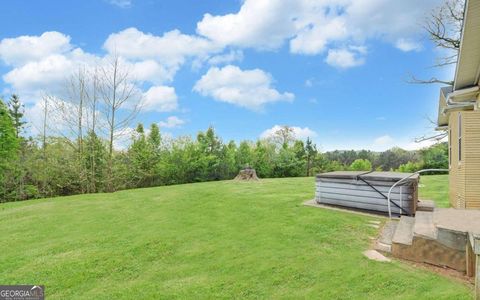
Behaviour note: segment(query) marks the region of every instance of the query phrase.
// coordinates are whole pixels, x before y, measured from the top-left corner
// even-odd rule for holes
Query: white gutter
[[[452,92],[447,95],[446,103],[446,107],[442,109],[442,113],[445,114],[449,111],[453,110],[454,109],[469,109],[474,108],[475,103],[478,102],[476,98],[469,99],[466,101],[454,101],[454,98],[478,92],[480,90],[479,86],[474,86],[476,87],[467,88],[455,91]]]
[[[451,111],[462,110],[469,110],[473,109],[476,101],[475,99],[475,102],[472,102],[468,101],[467,103],[463,104],[459,104],[450,106],[443,109],[443,114],[445,114]]]
[[[445,126],[437,126],[435,129],[435,131],[444,131],[449,129],[449,126],[447,125],[443,125]]]

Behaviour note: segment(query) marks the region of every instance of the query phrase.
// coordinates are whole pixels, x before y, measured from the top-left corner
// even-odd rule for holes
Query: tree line
[[[125,189],[217,180],[232,179],[239,170],[248,166],[253,167],[261,178],[312,176],[317,173],[340,170],[396,170],[406,172],[412,172],[422,168],[444,168],[448,166],[448,150],[445,142],[419,151],[407,151],[399,148],[395,148],[382,152],[363,150],[320,152],[311,140],[302,141],[296,139],[291,128],[284,126],[271,138],[254,141],[225,142],[217,135],[212,127],[203,132],[199,132],[195,138],[184,136],[176,138],[163,137],[157,124],[152,123],[147,130],[140,123],[130,135],[130,144],[124,149],[116,148],[109,138],[109,134],[102,137],[90,129],[84,134],[71,137],[41,131],[36,137],[26,136],[24,128],[27,125],[23,117],[23,106],[18,96],[13,95],[8,102],[0,101],[0,197],[2,202],[35,198],[86,193],[108,192]],[[77,128],[77,132],[84,130]]]
[[[142,96],[134,79],[118,57],[112,58],[95,67],[82,68],[67,78],[62,88],[54,94],[45,93],[35,113],[40,122],[35,124],[27,124],[24,119],[24,106],[18,95],[12,95],[7,102],[0,99],[0,202],[86,193],[109,192],[124,189],[216,180],[232,179],[242,168],[249,166],[255,168],[259,177],[268,178],[310,176],[320,172],[340,170],[390,170],[411,171],[428,166],[448,164],[447,146],[443,143],[425,150],[412,152],[396,148],[380,153],[369,151],[335,151],[322,153],[310,139],[304,141],[296,139],[292,128],[283,125],[271,138],[254,141],[225,142],[217,135],[212,127],[194,137],[186,136],[171,138],[162,135],[157,124],[153,123],[147,129],[139,123],[133,131],[130,126],[142,107]],[[130,139],[127,144],[120,147],[124,138]]]

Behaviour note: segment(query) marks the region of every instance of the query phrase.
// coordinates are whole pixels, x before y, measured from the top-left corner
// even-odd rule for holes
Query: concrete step
[[[414,232],[415,218],[406,216],[402,216],[399,221],[392,239],[392,243],[407,245],[412,245],[413,238]]]
[[[434,240],[437,238],[437,230],[433,221],[433,212],[431,212],[417,211],[415,216],[414,229],[414,235],[417,236]]]
[[[417,203],[417,211],[422,211],[433,212],[435,208],[435,202],[431,200],[419,200]]]
[[[399,258],[421,263],[426,263],[432,265],[451,268],[460,272],[464,272],[468,269],[467,265],[471,260],[466,253],[467,246],[469,242],[468,236],[471,232],[480,231],[480,211],[460,210],[451,209],[435,208],[433,212],[421,211],[417,211],[415,218],[402,217],[393,238],[391,248],[391,252],[393,256]]]
[[[393,236],[395,232],[399,222],[395,220],[391,220],[386,222],[384,226],[382,228],[379,237],[376,242],[375,245],[375,249],[379,251],[390,253],[391,253],[391,248]]]

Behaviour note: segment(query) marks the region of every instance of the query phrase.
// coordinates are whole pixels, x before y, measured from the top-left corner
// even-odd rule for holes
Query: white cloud
[[[293,134],[296,139],[305,140],[308,138],[313,138],[317,136],[316,132],[307,127],[289,126],[293,131]],[[279,125],[274,125],[273,127],[266,130],[261,133],[260,138],[265,139],[271,138],[275,136],[277,132],[283,128],[283,126]]]
[[[218,101],[224,102],[247,108],[253,110],[261,110],[265,104],[281,101],[293,102],[294,95],[288,92],[282,93],[272,87],[272,76],[260,69],[246,70],[241,70],[238,66],[228,65],[222,68],[211,67],[206,74],[202,76],[200,80],[195,83],[194,90],[202,95],[211,97]]]
[[[205,38],[194,35],[186,35],[175,29],[164,33],[160,36],[149,33],[145,33],[135,28],[131,27],[119,32],[110,34],[102,47],[110,54],[114,54],[124,58],[134,64],[134,72],[137,78],[151,82],[158,85],[167,82],[171,82],[177,72],[185,63],[190,62],[193,69],[197,69],[207,62],[214,64],[226,63],[237,60],[243,59],[243,53],[239,50],[233,50],[228,53],[222,53],[223,47]]]
[[[278,49],[289,40],[291,53],[311,55],[321,54],[332,48],[344,48],[349,45],[362,44],[369,39],[378,39],[388,42],[405,51],[418,50],[420,45],[416,40],[422,30],[418,23],[432,8],[439,4],[440,0],[429,0],[425,1],[407,0],[403,1],[391,0],[244,0],[238,12],[224,15],[217,15],[205,14],[202,20],[197,23],[197,33],[206,37],[219,44],[226,46],[249,47],[264,50]]]
[[[343,68],[349,68],[362,65],[365,63],[365,59],[361,56],[362,52],[355,51],[351,48],[349,49],[330,49],[327,56],[325,60],[328,64],[334,67]]]
[[[243,59],[243,52],[240,50],[233,50],[229,52],[224,54],[218,55],[216,55],[212,57],[208,60],[208,63],[212,65],[224,64],[231,63],[237,61],[242,61]]]
[[[175,116],[169,116],[165,121],[161,121],[159,122],[159,126],[163,128],[174,128],[179,127],[185,123],[185,121]]]
[[[121,151],[127,150],[129,146],[130,146],[132,142],[132,138],[138,135],[135,128],[130,127],[126,127],[115,131],[114,134],[115,137],[113,145],[114,149]]]
[[[117,6],[121,8],[128,8],[132,6],[132,1],[130,0],[108,0],[109,3],[113,5]]]
[[[10,85],[14,92],[22,94],[22,98],[29,102],[33,102],[39,99],[38,95],[49,93],[56,93],[65,88],[65,82],[70,75],[81,67],[87,69],[95,64],[101,58],[88,54],[77,48],[65,54],[56,54],[48,55],[42,59],[29,61],[22,65],[13,68],[2,77],[4,82]]]
[[[137,80],[142,81],[146,81],[151,82],[155,84],[161,84],[165,82],[169,82],[173,81],[174,76],[177,69],[168,68],[162,65],[154,60],[149,59],[147,60],[140,61],[132,64],[132,76]]]
[[[77,112],[80,110],[78,105],[53,96],[49,97],[45,96],[39,101],[33,104],[27,104],[25,107],[25,118],[30,122],[27,122],[27,128],[30,134],[42,134],[43,130],[45,112],[47,115],[46,129],[49,134],[59,135],[60,134],[67,137],[72,137],[77,135],[77,130],[76,121],[72,122],[72,120],[77,120]],[[82,122],[87,127],[91,125],[89,117],[92,115],[92,110],[83,106],[83,115]],[[97,111],[97,125],[104,124],[104,121]],[[46,112],[45,109],[45,103],[46,105]]]
[[[384,135],[374,139],[373,144],[374,147],[385,147],[389,148],[394,146],[393,144],[395,140],[389,135]]]
[[[313,79],[307,79],[304,84],[306,87],[312,87],[313,85]]]
[[[365,149],[375,151],[385,151],[394,147],[398,147],[407,150],[418,150],[435,144],[438,142],[434,140],[427,140],[417,143],[414,136],[394,136],[387,134],[375,138],[367,137],[353,137],[349,139],[339,139],[338,134],[330,137],[331,142],[324,144],[322,148],[324,151],[343,150],[360,150]],[[439,142],[446,141],[445,138]],[[324,136],[323,141],[327,140]]]
[[[173,30],[165,33],[161,36],[156,36],[152,34],[142,32],[137,29],[132,27],[119,32],[111,34],[104,43],[104,48],[110,53],[115,53],[125,58],[135,60],[141,60],[152,59],[164,65],[175,69],[185,62],[186,58],[199,57],[204,57],[211,53],[219,52],[222,48],[214,44],[209,40],[196,36],[182,34],[179,30]]]
[[[5,74],[3,78],[5,82],[11,84],[13,88],[20,90],[24,88],[34,88],[43,86],[53,81],[57,82],[65,78],[66,71],[71,69],[72,65],[72,62],[62,55],[51,55],[37,62],[37,61],[30,62]]]
[[[399,49],[405,52],[414,51],[418,51],[422,49],[422,45],[418,42],[410,40],[410,39],[401,38],[396,41],[395,46]]]
[[[53,32],[45,32],[39,36],[21,36],[14,38],[5,38],[0,41],[0,59],[9,65],[14,65],[16,66],[25,64],[31,61],[41,60],[50,55],[61,54],[69,51],[73,47],[70,43],[70,37],[59,32],[51,31]]]
[[[416,142],[412,139],[398,138],[394,138],[387,134],[387,135],[380,136],[374,139],[374,140],[370,148],[365,146],[362,148],[368,148],[372,150],[379,151],[384,151],[390,149],[394,147],[399,147],[406,150],[416,150],[431,146],[437,142],[434,140],[427,140],[420,142]]]
[[[148,91],[144,93],[142,104],[142,110],[147,111],[168,112],[177,109],[178,105],[178,98],[173,87],[163,86],[152,86]]]
[[[221,45],[228,45],[244,47],[251,47],[263,49],[275,49],[281,46],[284,42],[286,38],[292,36],[295,32],[295,25],[289,18],[295,17],[294,12],[298,10],[298,5],[296,1],[274,0],[245,0],[238,13],[219,16],[214,16],[210,14],[206,13],[201,21],[197,23],[197,33],[206,37]]]
[[[328,43],[333,40],[338,41],[345,40],[348,36],[348,30],[343,17],[335,17],[337,18],[327,19],[322,18],[313,26],[307,26],[301,29],[297,34],[290,42],[290,48],[292,53],[306,54],[313,55],[318,54],[324,51]]]
[[[12,67],[9,71],[2,76],[4,82],[8,84],[11,92],[20,93],[25,102],[34,102],[39,100],[41,94],[56,92],[63,88],[66,80],[69,76],[81,66],[86,67],[91,66],[100,61],[101,57],[86,53],[81,48],[74,48],[70,43],[70,37],[58,32],[47,32],[39,36],[22,36],[15,38],[7,38],[0,41],[0,59]]]
[[[86,53],[82,49],[73,47],[70,43],[70,37],[58,32],[47,32],[39,36],[23,36],[0,40],[0,59],[12,68],[3,75],[3,81],[8,84],[6,91],[20,93],[27,102],[34,102],[39,100],[41,95],[47,93],[56,93],[65,88],[65,82],[68,77],[79,68],[93,69],[94,66],[106,63],[109,59],[109,54],[102,56]],[[161,37],[145,34],[133,28],[130,28],[110,36],[105,43],[105,48],[118,55],[124,67],[130,71],[132,81],[159,86],[168,82],[172,82],[177,71],[188,57],[209,55],[212,43],[202,38],[182,34],[176,30],[168,32]],[[171,96],[168,101],[174,102]],[[144,46],[147,51],[141,51]],[[161,109],[166,109],[172,105],[167,106]],[[135,48],[131,45],[140,45]],[[158,95],[154,98],[158,100]]]
[[[26,119],[30,122],[27,123],[28,128],[32,134],[38,134],[42,133],[45,104],[45,101],[39,101],[32,105],[26,105],[24,114]],[[47,107],[53,107],[52,101],[47,101]],[[61,120],[54,120],[56,125],[60,127],[62,122],[57,122]]]

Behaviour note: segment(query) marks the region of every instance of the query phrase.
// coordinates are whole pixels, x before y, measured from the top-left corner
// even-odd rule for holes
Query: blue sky
[[[159,122],[163,132],[174,136],[194,134],[212,125],[224,140],[252,140],[270,135],[277,125],[293,125],[299,138],[312,137],[322,150],[363,148],[379,150],[400,146],[410,149],[422,146],[413,143],[413,138],[431,133],[433,127],[426,117],[435,117],[439,85],[413,85],[406,82],[410,74],[425,78],[433,76],[450,77],[452,71],[429,68],[438,54],[420,30],[425,16],[439,2],[435,0],[418,1],[362,0],[323,0],[167,1],[114,0],[58,1],[19,1],[0,2],[0,16],[3,24],[0,28],[0,92],[6,99],[14,91],[27,103],[27,116],[33,122],[38,121],[41,94],[57,92],[67,76],[79,66],[97,64],[114,52],[121,56],[137,78],[146,104],[137,119],[147,125]]]

